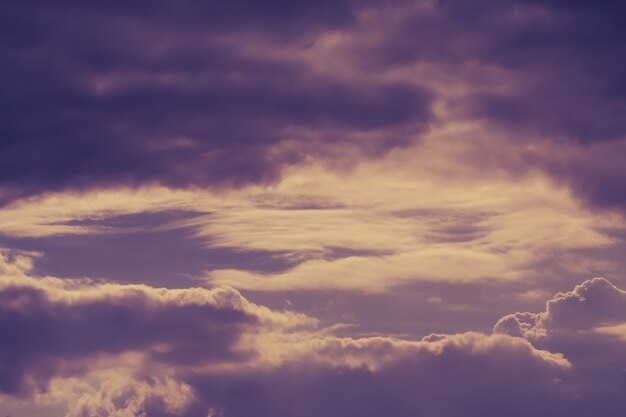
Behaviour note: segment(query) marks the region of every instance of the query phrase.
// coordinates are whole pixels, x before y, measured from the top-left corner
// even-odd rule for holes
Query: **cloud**
[[[238,341],[245,332],[284,326],[311,325],[315,322],[302,315],[286,313],[282,314],[250,303],[235,290],[224,288],[210,290],[198,288],[178,289],[155,288],[143,285],[98,284],[81,281],[65,281],[53,278],[35,279],[24,276],[3,275],[0,279],[0,330],[3,335],[3,342],[0,346],[0,392],[26,396],[45,390],[50,380],[58,376],[83,375],[101,359],[104,367],[111,366],[110,359],[127,354],[139,362],[180,366],[198,366],[215,362],[240,362],[253,353],[239,345]]]
[[[571,291],[557,294],[548,304],[548,314],[538,315],[545,322],[546,332],[523,329],[505,334],[504,324],[511,320],[506,317],[496,325],[495,334],[489,336],[473,333],[452,335],[432,334],[417,342],[380,338],[345,339],[330,337],[312,340],[290,341],[287,345],[299,354],[279,366],[251,373],[237,373],[225,374],[218,378],[197,374],[189,380],[202,397],[222,411],[224,416],[246,416],[253,411],[260,416],[314,415],[343,416],[349,415],[372,416],[391,414],[401,416],[419,415],[434,416],[495,416],[499,415],[526,416],[535,414],[585,416],[595,411],[608,415],[620,415],[626,408],[622,393],[624,378],[623,341],[618,347],[607,345],[607,339],[598,340],[596,324],[624,320],[623,299],[625,293],[602,278],[584,282]],[[515,316],[519,323],[532,321],[533,314]],[[562,331],[567,331],[571,337],[563,344]],[[245,393],[247,401],[241,401],[241,392]],[[546,338],[553,338],[554,343],[545,343]],[[599,351],[588,347],[604,347]]]
[[[16,243],[22,250],[0,250],[0,403],[9,397],[37,402],[42,395],[56,396],[55,384],[66,386],[70,417],[86,414],[155,417],[342,416],[553,416],[624,415],[626,293],[605,279],[592,279],[549,300],[543,312],[515,312],[497,321],[492,335],[473,333],[431,335],[417,342],[414,337],[340,338],[342,324],[320,329],[316,319],[293,312],[274,311],[249,301],[232,287],[172,289],[46,276],[44,247],[78,236],[94,238],[146,231],[142,238],[158,241],[152,231],[172,231],[172,247],[180,238],[214,254],[237,253],[237,257],[171,268],[196,277],[209,263],[202,285],[227,284],[279,305],[289,290],[303,298],[335,293],[327,305],[350,294],[361,309],[377,310],[368,301],[387,297],[406,317],[404,288],[420,285],[419,299],[440,301],[434,313],[469,306],[463,289],[495,284],[484,296],[513,288],[525,302],[540,298],[559,281],[615,272],[620,261],[619,235],[625,220],[614,213],[625,209],[626,105],[624,3],[612,0],[589,2],[553,0],[391,1],[383,5],[367,0],[312,1],[188,0],[174,3],[43,1],[25,3],[9,0],[0,4],[0,89],[0,225],[2,242]],[[155,244],[153,269],[180,253]],[[73,276],[109,276],[95,271],[98,262],[84,261]],[[445,319],[434,315],[408,319],[436,326]],[[450,294],[426,294],[429,288],[446,284]],[[155,277],[138,275],[127,279],[154,285]],[[248,261],[253,255],[266,258],[272,269]],[[387,324],[404,332],[410,324]],[[497,303],[514,302],[505,292]]]
[[[2,129],[3,151],[0,160],[5,198],[63,188],[87,188],[106,185],[159,183],[177,187],[214,185],[224,187],[273,182],[279,177],[282,167],[319,152],[315,149],[337,141],[374,155],[411,140],[411,136],[425,130],[430,118],[430,94],[423,88],[385,80],[344,79],[320,73],[291,59],[272,53],[254,53],[267,48],[264,44],[268,40],[271,50],[280,50],[287,35],[302,49],[314,40],[317,31],[347,24],[353,19],[350,1],[292,5],[281,1],[259,7],[251,2],[211,2],[190,1],[171,7],[144,7],[152,12],[122,5],[89,7],[71,2],[25,6],[13,1],[4,5],[6,43],[1,47],[10,64],[3,67]],[[61,170],[57,161],[65,160]]]
[[[384,7],[368,1],[270,2],[261,7],[251,1],[213,2],[186,1],[173,6],[82,5],[75,2],[4,3],[2,26],[7,40],[1,47],[7,62],[2,69],[3,95],[1,173],[2,200],[6,202],[24,195],[68,188],[90,189],[105,186],[163,184],[172,187],[216,186],[220,188],[276,183],[286,167],[317,159],[348,165],[420,141],[426,133],[464,124],[485,124],[489,147],[473,138],[464,142],[480,155],[470,162],[478,166],[514,146],[518,161],[502,161],[502,169],[512,171],[540,169],[574,190],[591,207],[623,208],[620,164],[603,165],[604,159],[622,160],[625,125],[621,117],[626,107],[620,54],[624,30],[615,18],[623,8],[614,2],[603,2],[590,9],[580,3],[480,0],[469,7],[462,1],[394,1]],[[579,155],[563,160],[562,152]]]
[[[508,281],[520,279],[520,273],[514,262],[509,263],[505,256],[500,256],[479,248],[473,249],[440,245],[427,248],[421,247],[416,250],[390,255],[349,256],[333,260],[310,260],[300,263],[296,267],[280,273],[258,273],[233,269],[218,269],[208,273],[207,280],[216,285],[228,285],[242,289],[264,291],[307,290],[322,290],[335,289],[368,292],[384,292],[393,288],[416,281],[473,282],[471,281],[493,280]]]
[[[183,382],[166,380],[172,391],[164,389],[165,383],[153,380],[112,384],[106,381],[94,392],[84,396],[72,407],[68,417],[83,415],[88,410],[94,412],[130,410],[146,413],[146,417],[175,416],[242,416],[251,415],[281,417],[296,414],[306,416],[324,415],[333,416],[372,416],[390,413],[401,416],[416,414],[453,416],[464,410],[473,417],[490,410],[496,412],[512,407],[512,415],[520,415],[529,410],[530,399],[538,400],[559,393],[559,378],[569,373],[570,363],[560,355],[534,349],[527,341],[506,336],[489,336],[473,333],[456,335],[439,335],[416,343],[386,338],[342,339],[331,336],[311,338],[304,337],[287,347],[287,360],[276,365],[251,368],[243,367],[213,372],[182,372],[177,375]],[[167,398],[179,406],[177,413],[161,414]],[[473,384],[478,372],[482,385]],[[495,400],[485,403],[485,394]],[[511,386],[519,387],[514,391],[510,390]],[[146,407],[153,403],[151,411]]]
[[[538,400],[557,391],[559,383],[554,380],[567,372],[570,364],[560,356],[537,351],[522,340],[506,337],[494,337],[471,334],[444,336],[436,340],[417,342],[403,342],[381,339],[312,341],[316,348],[298,362],[285,364],[280,368],[244,375],[196,376],[192,382],[200,397],[210,402],[226,416],[244,416],[253,413],[259,416],[318,415],[336,416],[421,415],[453,416],[461,414],[475,416],[491,413],[497,415],[507,409],[514,415],[522,415],[529,410],[530,398]],[[514,395],[510,387],[516,387]]]
[[[623,361],[623,339],[614,335],[616,326],[623,324],[626,293],[603,279],[588,280],[567,293],[560,293],[547,303],[547,311],[539,314],[517,313],[499,321],[492,336],[473,332],[454,334],[432,334],[419,340],[378,337],[347,338],[336,335],[336,328],[317,328],[316,319],[292,312],[279,312],[251,303],[232,289],[160,289],[142,285],[125,285],[48,277],[35,279],[29,277],[29,264],[20,263],[11,270],[9,258],[5,257],[0,292],[0,327],[5,338],[0,350],[3,361],[0,386],[6,395],[23,396],[45,393],[51,381],[58,385],[46,396],[61,392],[69,407],[67,416],[92,415],[205,417],[209,415],[227,417],[254,415],[276,417],[297,415],[358,416],[399,415],[474,416],[497,415],[525,416],[540,411],[552,415],[584,416],[593,406],[608,416],[626,408],[619,395],[624,378],[618,365]]]
[[[84,395],[72,405],[66,417],[81,417],[85,416],[96,417],[140,417],[172,417],[180,415],[189,407],[194,398],[192,387],[169,378],[163,380],[153,379],[145,381],[107,381],[101,387],[100,391]]]
[[[558,269],[585,274],[612,272],[613,265],[596,255],[580,256],[582,249],[609,248],[618,242],[606,231],[623,228],[623,220],[607,213],[595,213],[580,207],[571,194],[542,175],[509,177],[494,167],[483,172],[461,162],[467,150],[441,141],[449,135],[426,135],[421,145],[390,153],[384,158],[364,163],[349,172],[331,169],[318,162],[290,168],[272,188],[253,186],[222,192],[207,190],[182,190],[160,187],[98,189],[80,193],[62,192],[21,199],[0,209],[0,228],[10,244],[22,242],[25,249],[44,250],[66,242],[73,247],[90,240],[74,237],[82,234],[92,239],[91,253],[100,255],[102,244],[131,241],[138,253],[160,253],[165,260],[173,253],[165,244],[156,245],[159,233],[168,232],[168,243],[197,250],[206,260],[181,267],[184,273],[209,280],[213,285],[226,284],[241,289],[271,291],[344,289],[378,293],[418,281],[457,282],[518,281],[522,278],[539,277]],[[114,276],[85,268],[84,275],[132,281],[134,277]],[[262,256],[273,268],[245,261]],[[145,262],[131,253],[122,255],[136,264]],[[451,159],[459,162],[443,170],[442,163]],[[229,261],[223,250],[238,254]],[[47,249],[46,257],[55,257],[53,250]],[[210,252],[220,255],[218,263]]]
[[[575,287],[572,291],[556,294],[546,305],[546,311],[542,313],[516,313],[502,317],[494,327],[494,333],[524,337],[539,341],[543,338],[549,339],[559,337],[564,334],[576,334],[582,331],[588,331],[596,328],[620,324],[626,321],[626,291],[622,291],[604,278],[593,278]]]
[[[596,332],[603,333],[616,336],[620,338],[621,340],[626,341],[626,323],[620,324],[609,326],[600,326],[595,329]]]
[[[604,408],[603,414],[618,415],[624,412],[626,405],[620,388],[625,382],[626,357],[624,351],[623,327],[626,322],[626,291],[621,290],[603,278],[593,278],[577,286],[571,291],[556,294],[546,305],[546,311],[539,313],[515,313],[504,317],[495,325],[494,332],[498,334],[506,334],[527,338],[538,348],[562,353],[572,362],[573,368],[571,377],[577,397],[575,402],[579,415],[587,415],[600,406]]]

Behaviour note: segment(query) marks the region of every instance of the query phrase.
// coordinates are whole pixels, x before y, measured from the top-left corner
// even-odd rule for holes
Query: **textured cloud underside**
[[[5,337],[0,352],[3,359],[0,388],[5,394],[24,397],[57,395],[85,377],[92,381],[93,389],[73,394],[68,416],[193,416],[220,415],[227,416],[352,415],[373,416],[389,413],[395,415],[481,416],[492,415],[528,416],[539,409],[548,414],[583,416],[600,397],[610,398],[599,408],[608,415],[624,406],[622,397],[617,395],[623,385],[624,346],[624,340],[605,328],[626,323],[626,293],[600,277],[584,282],[570,292],[556,294],[542,314],[518,313],[500,319],[492,336],[478,333],[432,334],[419,341],[383,337],[349,338],[335,336],[333,329],[320,328],[316,320],[298,313],[274,311],[251,303],[231,288],[170,290],[142,286],[31,278],[21,264],[4,260],[0,294],[0,327]]]

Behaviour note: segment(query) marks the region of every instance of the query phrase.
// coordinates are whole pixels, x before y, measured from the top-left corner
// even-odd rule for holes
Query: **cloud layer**
[[[0,349],[2,364],[0,374],[0,390],[6,393],[26,396],[39,391],[45,391],[50,380],[57,376],[82,375],[102,359],[104,367],[112,365],[107,359],[124,354],[139,354],[135,359],[141,362],[177,366],[199,366],[216,362],[224,363],[242,361],[252,353],[237,344],[243,333],[271,327],[315,323],[302,316],[291,314],[282,315],[250,303],[233,289],[194,289],[168,290],[139,285],[95,284],[48,279],[43,282],[27,277],[2,276],[0,283],[0,328],[4,337]]]
[[[100,415],[141,416],[268,416],[310,415],[347,416],[405,415],[470,416],[501,415],[526,416],[539,411],[552,415],[586,416],[592,407],[610,416],[626,408],[619,395],[624,379],[623,339],[606,330],[608,326],[622,325],[626,320],[626,293],[603,279],[588,280],[568,293],[560,293],[547,303],[547,311],[539,314],[517,313],[499,320],[493,333],[431,334],[418,341],[384,337],[348,338],[336,336],[333,329],[317,329],[315,319],[291,312],[278,312],[250,303],[237,292],[226,289],[199,289],[169,290],[140,286],[61,280],[54,278],[35,279],[27,277],[28,264],[4,259],[1,294],[3,343],[1,353],[3,360],[0,390],[12,396],[49,395],[64,391],[70,400],[68,416]],[[91,381],[92,389],[71,387],[76,378]],[[603,358],[598,361],[597,352],[589,347],[602,348]],[[47,395],[50,384],[57,387]]]
[[[622,46],[625,33],[618,17],[624,6],[605,0],[590,7],[580,2],[494,1],[407,1],[397,0],[384,7],[368,1],[298,3],[212,2],[187,1],[174,5],[84,5],[73,2],[5,2],[2,7],[3,55],[7,58],[2,70],[2,150],[0,164],[4,200],[53,189],[158,183],[176,187],[217,185],[223,188],[252,183],[268,184],[278,180],[284,167],[315,158],[350,164],[420,140],[424,133],[460,123],[483,123],[490,143],[489,150],[472,140],[483,156],[472,162],[479,165],[508,147],[521,147],[524,169],[540,169],[573,188],[582,199],[594,207],[623,207],[620,159],[624,154],[624,87]]]
[[[388,0],[255,1],[247,0],[102,2],[5,0],[0,6],[0,325],[0,411],[15,417],[302,417],[615,416],[626,415],[626,306],[625,277],[626,103],[624,4],[618,1],[504,0]]]

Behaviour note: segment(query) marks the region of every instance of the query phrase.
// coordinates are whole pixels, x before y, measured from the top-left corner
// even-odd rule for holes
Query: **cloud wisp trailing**
[[[211,283],[258,291],[316,291],[334,289],[364,292],[384,292],[399,286],[426,281],[453,282],[514,281],[545,275],[548,268],[561,268],[571,272],[611,272],[615,264],[595,256],[571,256],[579,250],[613,247],[619,242],[607,230],[623,230],[623,221],[614,215],[594,212],[581,208],[571,194],[543,176],[495,179],[461,163],[443,173],[435,171],[428,163],[429,158],[451,158],[451,150],[437,144],[440,137],[429,138],[418,148],[390,154],[378,162],[364,163],[353,173],[328,172],[318,164],[288,170],[281,181],[269,189],[255,186],[219,193],[206,190],[173,190],[162,187],[107,189],[81,193],[56,193],[19,200],[0,209],[0,225],[6,238],[45,241],[55,239],[73,240],[75,236],[119,236],[184,230],[180,239],[208,250],[235,250],[240,256],[262,254],[274,261],[275,267],[260,269],[237,262],[190,273]],[[450,179],[449,173],[467,174],[472,173],[466,180]],[[426,166],[410,167],[416,161],[424,161]],[[164,246],[163,256],[170,256]]]

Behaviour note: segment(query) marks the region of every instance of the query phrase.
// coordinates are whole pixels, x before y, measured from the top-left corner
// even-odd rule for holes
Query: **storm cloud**
[[[272,181],[278,177],[281,165],[297,162],[326,142],[347,141],[362,134],[370,138],[357,141],[368,153],[378,153],[409,140],[403,129],[425,130],[429,117],[429,94],[423,89],[395,82],[342,79],[315,70],[294,59],[272,55],[271,48],[280,49],[274,38],[278,36],[306,46],[321,28],[347,25],[352,14],[349,3],[310,4],[303,2],[270,4],[191,1],[174,7],[143,4],[131,7],[121,4],[87,6],[70,2],[27,5],[12,1],[3,5],[3,26],[6,38],[1,47],[7,63],[3,68],[1,178],[9,196],[50,189],[155,182],[173,186],[234,185]],[[257,39],[269,36],[270,51]],[[291,140],[300,145],[275,147]]]
[[[623,51],[625,33],[618,17],[624,8],[619,2],[603,1],[591,7],[580,2],[496,1],[483,0],[470,3],[459,1],[393,1],[385,8],[368,1],[307,2],[191,1],[159,4],[83,4],[76,2],[4,2],[2,8],[2,68],[0,180],[5,200],[49,190],[158,183],[176,187],[201,186],[229,187],[277,181],[284,167],[315,157],[332,158],[352,151],[354,159],[383,155],[390,149],[414,143],[431,127],[454,120],[480,122],[512,132],[527,142],[583,152],[601,142],[622,143],[626,129],[622,115],[626,109]],[[556,151],[526,155],[529,165],[538,167],[571,187],[594,207],[622,207],[622,171],[618,165],[598,178],[602,158],[623,154],[623,145],[602,150],[581,171],[575,161],[563,160]],[[611,195],[592,191],[607,178],[612,178]],[[493,146],[510,146],[504,138]],[[451,91],[456,84],[463,92]],[[435,103],[446,111],[435,111]]]

